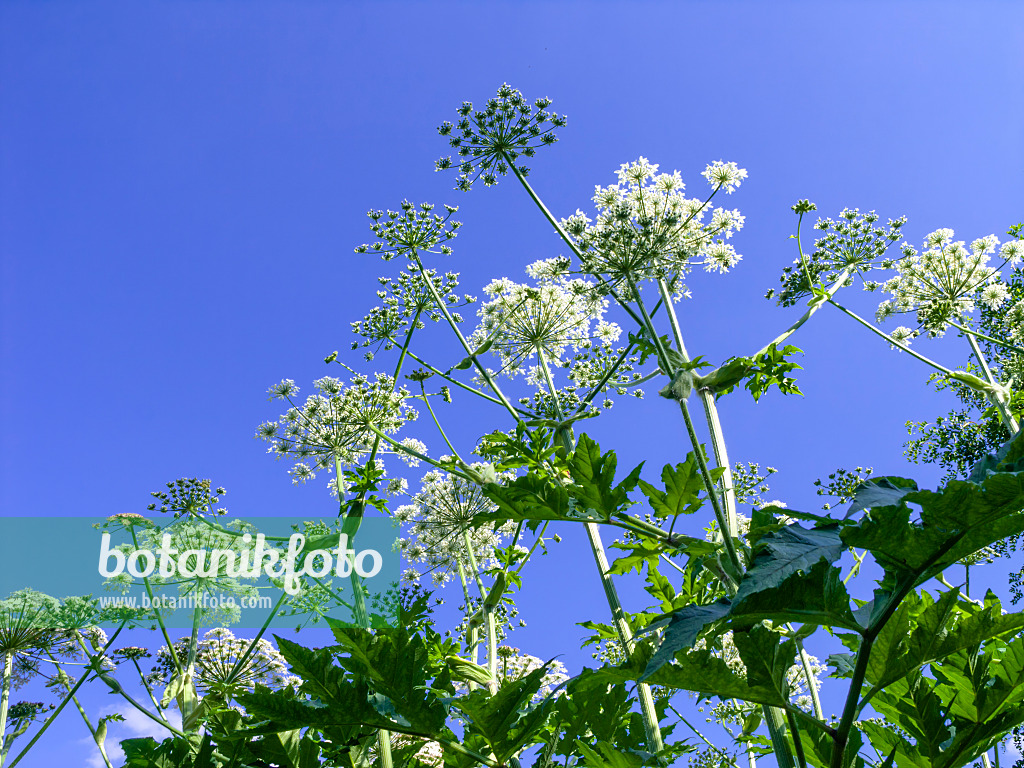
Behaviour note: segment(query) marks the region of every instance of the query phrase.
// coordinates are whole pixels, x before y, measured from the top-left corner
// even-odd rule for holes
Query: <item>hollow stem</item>
[[[1004,397],[997,393],[999,386],[995,379],[978,343],[974,336],[968,333],[967,337],[973,352],[981,367],[986,381],[992,386],[994,391],[986,393],[989,401],[997,410],[1004,425],[1013,436],[1019,432],[1019,425],[1008,407]]]
[[[6,753],[6,730],[9,708],[13,674],[13,663],[14,655],[12,651],[8,650],[4,655],[4,663],[2,683],[2,688],[0,688],[0,766],[3,766],[3,759]]]
[[[723,531],[726,538],[732,539],[738,535],[737,510],[731,467],[723,431],[719,417],[714,393],[706,388],[700,388],[698,393],[701,399],[709,429],[713,450],[717,465],[724,470],[721,480],[721,501],[725,510]],[[678,350],[685,361],[689,361],[681,329],[669,289],[663,278],[658,283],[660,294],[665,305]]]
[[[634,646],[633,635],[624,611],[610,572],[610,567],[597,523],[587,522],[585,526],[591,548],[621,646],[627,658],[632,655]],[[656,754],[665,748],[661,734],[653,698],[649,684],[639,683],[637,689],[644,721],[649,750]],[[561,420],[561,412],[558,404],[557,393],[542,347],[538,344],[536,348],[541,369],[553,400],[557,415]],[[567,451],[573,451],[574,446],[567,430],[559,429],[559,437]]]
[[[493,696],[497,691],[497,631],[494,606],[489,605],[487,599],[488,595],[484,586],[468,531],[464,530],[462,534],[467,551],[470,567],[473,573],[481,599],[481,609],[483,613],[488,638],[487,653],[487,668],[492,680],[488,686]]]
[[[803,325],[823,306],[828,302],[843,285],[852,273],[852,268],[846,268],[826,291],[824,295],[816,295],[807,303],[807,308],[802,316],[784,331],[757,352],[753,357],[757,357],[766,353],[772,345],[777,346],[786,340]]]
[[[1024,348],[1019,347],[988,335],[984,334],[950,320],[946,320],[948,324],[956,328],[966,335],[971,336],[985,340],[1009,350],[1024,354]]]

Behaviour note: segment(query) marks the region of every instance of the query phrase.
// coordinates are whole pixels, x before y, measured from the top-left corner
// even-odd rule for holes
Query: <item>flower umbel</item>
[[[473,521],[479,516],[495,510],[497,506],[484,496],[480,486],[456,476],[435,471],[424,474],[422,490],[412,498],[412,504],[401,506],[395,513],[395,518],[401,522],[409,524],[409,536],[399,539],[398,546],[408,560],[425,566],[435,583],[442,584],[454,578],[460,567],[469,568],[470,559],[466,541],[467,535],[478,567],[485,569],[495,565],[494,548],[515,529],[514,523],[507,522],[498,527],[487,524],[474,526]],[[422,574],[415,572],[406,579],[419,578]],[[473,465],[474,470],[484,465]]]
[[[281,384],[270,388],[271,396],[286,400],[292,406],[275,422],[266,422],[258,428],[256,436],[269,442],[272,446],[267,450],[279,457],[290,456],[297,461],[291,472],[296,483],[314,478],[317,472],[324,469],[333,470],[337,464],[355,464],[361,456],[370,452],[377,438],[371,426],[386,434],[392,434],[417,417],[417,412],[406,404],[410,394],[403,388],[396,389],[394,378],[378,373],[372,381],[363,375],[355,375],[347,386],[334,377],[323,377],[313,383],[317,391],[300,406],[292,398],[298,391],[293,382],[286,394],[281,394]]]
[[[615,289],[628,280],[667,279],[676,293],[686,296],[687,292],[678,280],[694,266],[702,266],[708,271],[726,272],[742,258],[726,240],[743,227],[744,217],[736,210],[710,209],[707,201],[684,197],[684,186],[679,173],[657,174],[658,166],[641,157],[636,162],[622,165],[618,172],[618,183],[607,187],[596,187],[593,199],[598,209],[597,219],[593,222],[580,211],[562,222],[567,232],[576,239],[585,271],[605,277]],[[703,220],[710,211],[710,221]],[[711,172],[714,166],[709,166],[705,173]]]
[[[435,165],[437,171],[455,167],[460,173],[456,188],[467,192],[479,177],[488,186],[496,184],[498,176],[507,174],[511,166],[520,156],[533,157],[538,147],[552,144],[558,141],[553,129],[564,127],[567,118],[545,110],[552,103],[547,99],[538,99],[531,106],[520,92],[505,84],[499,89],[495,98],[489,99],[483,111],[474,111],[473,104],[467,101],[458,109],[459,119],[456,125],[446,121],[438,129],[440,135],[448,137],[451,146],[455,148],[460,159],[455,163],[450,156],[439,159]],[[522,164],[515,167],[524,176],[529,173],[529,168]]]
[[[489,340],[493,342],[492,350],[500,356],[503,372],[511,376],[524,371],[524,362],[536,356],[539,348],[550,363],[558,365],[567,347],[576,350],[589,348],[595,341],[608,342],[616,340],[621,332],[616,324],[602,322],[602,316],[607,306],[607,299],[597,295],[596,286],[589,281],[552,275],[553,264],[562,260],[538,261],[527,269],[538,281],[536,286],[518,284],[506,278],[495,280],[483,289],[492,299],[482,305],[478,313],[481,321],[471,340],[478,346]]]
[[[401,203],[399,211],[370,210],[367,214],[372,221],[371,230],[378,239],[375,243],[362,245],[354,249],[356,253],[378,253],[385,262],[399,256],[411,256],[417,253],[437,250],[446,255],[452,252],[447,242],[454,239],[462,223],[450,219],[458,207],[444,205],[447,215],[443,217],[432,213],[434,205],[425,203],[417,206],[406,200]]]
[[[231,695],[241,691],[251,691],[257,683],[280,688],[299,683],[299,679],[289,674],[287,664],[279,652],[265,639],[258,640],[252,652],[240,664],[251,641],[237,637],[227,629],[217,628],[207,632],[198,644],[196,654],[195,683],[200,694],[210,692]],[[166,684],[174,675],[176,666],[168,648],[164,646],[158,652],[155,666],[148,679],[151,684]],[[173,650],[182,665],[188,662],[190,638],[184,637],[174,643]]]
[[[958,321],[975,309],[978,294],[994,281],[997,271],[988,266],[990,255],[999,244],[994,234],[974,241],[968,249],[962,241],[953,241],[953,229],[939,229],[925,237],[924,251],[919,254],[908,248],[907,256],[896,264],[897,275],[884,285],[885,290],[893,295],[893,299],[879,306],[879,315],[916,311],[919,323],[933,336],[942,335],[950,321]],[[989,301],[995,301],[998,297],[990,294]]]
[[[765,298],[776,298],[777,303],[785,307],[793,306],[802,298],[810,295],[808,276],[813,283],[832,283],[846,271],[850,283],[855,275],[862,275],[873,269],[892,269],[896,260],[885,256],[889,247],[900,239],[906,217],[888,221],[886,226],[876,226],[879,216],[873,211],[863,215],[856,209],[844,209],[837,220],[820,218],[813,228],[825,234],[814,242],[814,250],[802,266],[798,257],[792,266],[784,268],[780,281],[783,285],[779,290],[771,289]],[[873,290],[879,287],[878,283],[865,280],[865,289]]]

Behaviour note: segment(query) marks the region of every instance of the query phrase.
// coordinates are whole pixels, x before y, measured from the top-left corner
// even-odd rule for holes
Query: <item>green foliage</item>
[[[794,378],[787,376],[791,371],[802,369],[799,365],[787,359],[787,357],[804,351],[794,346],[788,345],[779,350],[773,342],[764,352],[753,357],[740,357],[732,358],[715,370],[703,376],[696,376],[692,386],[707,389],[719,396],[730,393],[741,381],[747,380],[745,386],[757,402],[773,386],[777,386],[782,394],[803,394],[797,385]]]

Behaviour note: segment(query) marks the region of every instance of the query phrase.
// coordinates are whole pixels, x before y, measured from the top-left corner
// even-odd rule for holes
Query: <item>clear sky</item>
[[[520,279],[526,263],[560,254],[562,247],[513,180],[466,194],[454,191],[454,174],[434,173],[433,161],[449,151],[435,129],[464,99],[482,103],[505,81],[532,99],[546,95],[570,119],[556,146],[537,153],[530,180],[557,216],[590,209],[593,185],[611,183],[619,165],[643,155],[699,190],[706,163],[723,158],[749,170],[749,179],[727,202],[746,215],[746,227],[733,241],[744,259],[729,276],[693,275],[693,299],[680,309],[690,351],[716,361],[759,349],[797,315],[761,298],[795,256],[791,204],[809,197],[827,217],[847,206],[910,219],[904,231],[913,244],[938,227],[952,227],[960,240],[998,234],[1024,218],[1024,8],[1013,2],[663,2],[83,2],[4,1],[0,13],[0,515],[96,515],[144,511],[150,493],[176,477],[207,477],[228,489],[224,504],[241,515],[330,516],[334,511],[320,481],[298,488],[252,436],[256,426],[280,413],[265,389],[285,376],[304,386],[326,373],[323,356],[352,342],[349,325],[377,303],[375,277],[393,267],[351,251],[370,238],[366,209],[394,207],[404,198],[457,204],[464,227],[444,268],[462,271],[462,290],[475,294],[493,277]],[[732,459],[777,466],[771,497],[814,510],[813,480],[841,467],[873,466],[877,474],[908,474],[933,487],[941,472],[907,465],[902,455],[906,419],[932,419],[950,404],[926,388],[927,370],[827,308],[792,340],[803,349],[800,397],[731,395],[720,403]],[[604,618],[605,607],[581,533],[567,528],[561,547],[529,569],[521,606],[528,625],[512,641],[530,653],[580,667],[578,621]],[[687,444],[671,404],[653,396],[617,406],[589,431],[620,453],[620,467],[682,460]],[[27,765],[69,764],[85,731],[71,714]],[[964,341],[950,338],[919,344],[951,366],[964,362]],[[880,297],[850,292],[846,302],[870,314]],[[454,436],[469,445],[479,423],[468,412]],[[453,362],[458,352],[439,340],[433,353]]]

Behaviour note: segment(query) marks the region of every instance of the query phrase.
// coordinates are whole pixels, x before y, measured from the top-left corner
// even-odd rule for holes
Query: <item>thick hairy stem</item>
[[[808,308],[801,317],[782,333],[755,353],[755,357],[765,354],[773,344],[777,346],[786,340],[804,324],[841,288],[852,273],[852,269],[847,267],[837,278],[824,294],[815,296],[808,302]]]
[[[725,524],[723,531],[726,537],[730,539],[738,535],[736,500],[730,462],[714,395],[711,391],[701,387],[699,394],[705,413],[717,465],[723,469],[721,503],[725,510]],[[685,361],[689,362],[689,358],[672,298],[664,279],[659,279],[658,284],[660,294],[666,307],[672,330],[679,352]]]
[[[843,768],[845,751],[848,744],[849,734],[853,726],[862,687],[866,673],[868,661],[875,636],[865,636],[862,641],[858,652],[842,717],[833,739],[834,743],[831,768]]]
[[[594,523],[585,523],[588,537],[622,649],[628,658],[633,652],[633,634],[624,613],[618,593],[609,570],[609,564],[598,526]],[[652,694],[649,685],[645,683],[638,683],[638,694],[644,719],[646,734],[650,751],[657,753],[661,751],[664,747]],[[555,404],[557,414],[561,417],[561,412],[558,405],[557,394],[542,347],[537,345],[536,350],[545,380]],[[566,430],[562,429],[559,435],[567,451],[572,451],[574,447]]]
[[[804,648],[802,641],[797,640],[797,646],[804,674],[807,684],[815,714],[823,722],[825,718],[815,683],[816,679],[812,670],[809,657]]]
[[[0,766],[2,766],[6,751],[5,747],[6,733],[6,728],[8,716],[13,673],[13,661],[14,655],[12,651],[7,651],[4,655],[4,665],[2,683],[2,688],[0,688]]]
[[[621,602],[609,571],[609,564],[600,534],[600,529],[596,523],[586,523],[585,526],[597,566],[619,640],[627,656],[631,655],[634,647],[633,634],[624,613]],[[664,747],[653,697],[650,687],[647,683],[639,683],[637,687],[650,751],[659,753]]]
[[[494,606],[488,605],[487,600],[488,595],[482,580],[470,537],[468,531],[463,530],[463,540],[466,547],[470,566],[482,601],[481,608],[483,612],[488,639],[487,652],[487,670],[493,681],[488,685],[492,695],[497,692],[497,631]]]
[[[797,768],[788,743],[785,738],[786,716],[782,710],[774,707],[764,707],[763,711],[777,762],[779,768]]]
[[[988,400],[997,410],[1004,425],[1013,436],[1019,432],[1019,426],[1004,398],[995,392],[999,387],[979,346],[973,335],[966,334],[968,340],[975,356],[979,362],[986,380],[995,390],[986,394]]]

